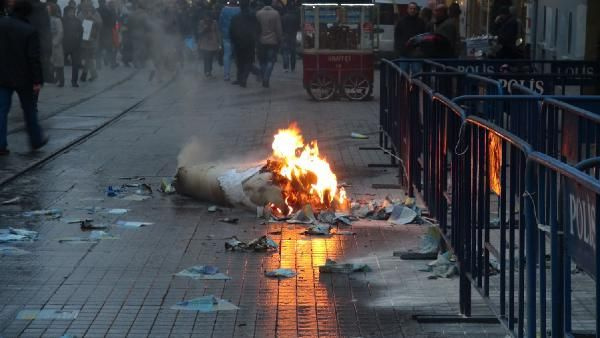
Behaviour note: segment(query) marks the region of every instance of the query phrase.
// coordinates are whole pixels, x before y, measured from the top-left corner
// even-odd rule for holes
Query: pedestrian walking
[[[63,43],[64,33],[62,21],[60,18],[60,10],[57,5],[48,4],[48,10],[50,18],[52,39],[52,49],[51,64],[53,67],[53,76],[59,88],[64,86],[64,62]]]
[[[410,2],[407,7],[407,15],[401,18],[395,26],[394,35],[394,48],[397,56],[405,57],[407,56],[406,45],[405,47],[407,41],[414,36],[426,32],[426,24],[419,16],[419,10],[417,4],[414,2]]]
[[[232,19],[241,12],[240,7],[237,6],[237,0],[231,0],[226,3],[226,6],[221,10],[218,21],[220,33],[222,41],[223,55],[223,69],[224,75],[223,77],[225,81],[230,81],[231,62],[233,53],[232,46],[232,40],[230,36],[230,28],[232,24]]]
[[[296,36],[300,26],[300,21],[299,12],[297,8],[290,6],[286,13],[282,16],[282,27],[283,33],[282,54],[284,72],[290,71],[294,72],[296,63]]]
[[[272,71],[275,63],[278,49],[283,39],[282,24],[279,13],[272,7],[267,5],[256,13],[256,17],[260,26],[260,30],[258,55],[261,71],[263,87],[268,88]]]
[[[69,57],[71,61],[72,72],[71,77],[71,83],[72,87],[79,87],[78,82],[79,69],[81,64],[81,48],[83,33],[82,21],[75,16],[76,8],[71,6],[67,6],[64,11],[63,22],[63,29],[64,33],[63,42],[63,46],[64,58]]]
[[[28,0],[32,6],[32,13],[27,17],[28,21],[38,32],[38,36],[40,40],[41,58],[43,73],[43,82],[54,82],[53,75],[53,68],[51,64],[52,48],[52,35],[50,25],[50,18],[48,13],[46,4],[39,1],[41,0]]]
[[[117,20],[117,16],[116,11],[111,2],[108,6],[105,0],[98,0],[99,6],[97,11],[102,20],[102,27],[99,33],[99,41],[97,59],[97,68],[101,70],[102,66],[110,66],[114,69],[117,65],[116,58],[116,50],[113,45],[113,30],[115,27]]]
[[[127,3],[120,17],[121,29],[120,27],[121,35],[121,41],[120,45],[121,59],[122,63],[127,67],[130,67],[133,60],[133,44],[129,18],[130,14],[133,10],[133,3]]]
[[[33,10],[33,6],[25,0],[16,0],[12,6],[11,16],[0,16],[0,68],[0,155],[8,155],[9,151],[7,147],[7,116],[11,107],[13,93],[16,92],[19,98],[31,146],[34,150],[40,148],[46,144],[48,140],[44,135],[38,122],[36,98],[42,86],[43,79],[40,50],[40,42],[37,30],[27,20]]]
[[[80,6],[80,19],[82,19],[84,32],[83,35],[81,50],[81,55],[83,66],[83,70],[80,79],[82,81],[86,81],[88,74],[92,76],[88,79],[93,82],[98,76],[96,65],[96,52],[102,27],[102,19],[91,3],[82,3]]]
[[[220,38],[216,20],[215,20],[211,11],[207,11],[204,18],[200,21],[198,31],[198,47],[203,59],[204,67],[204,73],[206,78],[214,78],[212,71],[213,61],[220,47]]]
[[[248,0],[240,0],[240,13],[232,18],[230,30],[237,70],[237,79],[233,83],[245,88],[247,84],[247,80],[248,76],[254,67],[256,44],[259,32],[259,24],[255,15],[250,12]]]

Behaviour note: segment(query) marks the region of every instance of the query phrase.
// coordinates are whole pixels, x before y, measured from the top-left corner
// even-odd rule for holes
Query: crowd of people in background
[[[223,67],[223,79],[229,82],[232,60],[238,65],[238,78],[233,83],[245,86],[247,75],[253,72],[267,88],[276,55],[281,50],[286,71],[295,69],[295,54],[296,34],[300,25],[300,13],[296,2],[291,0],[284,4],[281,0],[266,3],[259,0],[230,0],[97,0],[97,7],[89,0],[70,1],[62,9],[55,0],[47,0],[44,4],[38,0],[24,0],[32,4],[33,12],[26,20],[39,32],[42,66],[45,83],[51,83],[63,88],[65,84],[64,66],[71,65],[71,87],[78,87],[83,82],[96,80],[102,67],[113,69],[120,66],[140,68],[151,66],[150,80],[156,78],[160,81],[167,75],[176,71],[186,62],[202,60],[204,76],[208,79],[214,79],[213,64],[218,61]],[[12,8],[17,0],[0,0],[5,2],[0,15],[11,15]],[[257,56],[261,67],[253,65]]]
[[[397,21],[394,32],[394,50],[397,57],[432,57],[453,58],[462,56],[463,48],[459,29],[461,10],[460,5],[455,1],[448,6],[444,4],[437,4],[434,0],[429,7],[419,8],[415,2],[410,2],[407,6],[407,14]],[[514,12],[511,0],[496,1],[493,15],[494,21],[490,28],[490,34],[497,36],[498,50],[493,57],[504,59],[522,58],[523,56],[516,43],[522,27]],[[430,50],[418,55],[414,55],[415,47],[409,43],[409,39],[426,33],[432,33],[443,38],[448,47],[447,52],[442,43],[437,43],[434,50]]]
[[[267,89],[278,52],[282,50],[285,71],[295,71],[296,35],[300,25],[299,3],[289,0],[285,3],[279,0],[266,3],[261,0],[190,0],[97,0],[97,6],[90,0],[70,0],[62,9],[57,0],[0,0],[0,119],[0,156],[10,154],[7,145],[7,117],[14,91],[18,94],[23,111],[32,149],[37,149],[49,142],[38,123],[37,112],[38,97],[43,83],[65,87],[65,66],[71,66],[71,87],[78,88],[82,82],[93,82],[101,75],[103,68],[131,67],[151,69],[148,81],[160,81],[177,72],[186,63],[197,65],[198,58],[202,58],[204,77],[214,80],[213,65],[216,60],[223,65],[223,80],[230,81],[232,59],[236,61],[237,77],[233,84],[246,87],[248,75],[252,72]],[[260,67],[254,65],[257,57]]]

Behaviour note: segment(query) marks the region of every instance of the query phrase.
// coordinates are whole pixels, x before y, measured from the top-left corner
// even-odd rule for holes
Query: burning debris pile
[[[273,139],[271,156],[260,164],[245,168],[228,165],[212,163],[179,166],[173,185],[178,193],[227,206],[240,206],[257,211],[257,216],[273,222],[283,222],[310,225],[305,234],[330,234],[330,225],[351,225],[353,221],[362,218],[378,220],[386,220],[393,224],[420,223],[420,210],[416,207],[414,199],[408,198],[403,201],[389,198],[382,200],[363,200],[351,201],[346,197],[345,184],[338,184],[337,178],[326,159],[321,155],[316,140],[306,144],[297,126],[293,123],[289,128],[279,130]]]
[[[253,209],[262,208],[275,215],[286,217],[307,205],[311,205],[314,210],[335,209],[343,209],[348,207],[344,189],[338,188],[337,179],[328,162],[320,155],[316,141],[305,144],[298,128],[293,124],[287,129],[281,129],[275,136],[272,144],[273,154],[263,164],[243,169],[227,165],[211,163],[179,167],[173,184],[178,193],[228,206],[239,206]]]

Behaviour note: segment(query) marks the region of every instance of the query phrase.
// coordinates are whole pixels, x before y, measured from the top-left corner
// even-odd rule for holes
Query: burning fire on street
[[[311,205],[314,210],[319,210],[332,208],[337,209],[345,209],[347,202],[346,193],[343,187],[338,188],[337,179],[325,157],[320,155],[317,141],[312,141],[308,144],[305,144],[299,128],[293,123],[289,128],[280,130],[274,137],[272,145],[273,152],[272,156],[262,170],[273,173],[273,183],[280,187],[282,191],[282,196],[285,203],[285,210],[279,210],[271,203],[271,207],[280,213],[288,215],[306,205]]]
[[[286,129],[280,129],[273,139],[272,146],[272,154],[260,164],[249,168],[243,165],[228,165],[217,163],[205,163],[193,165],[179,165],[174,184],[179,193],[224,205],[241,206],[249,208],[264,207],[275,216],[286,217],[308,205],[315,211],[328,210],[347,210],[349,206],[344,187],[338,187],[337,178],[326,158],[320,154],[317,141],[312,141],[306,144],[297,125],[293,123]]]

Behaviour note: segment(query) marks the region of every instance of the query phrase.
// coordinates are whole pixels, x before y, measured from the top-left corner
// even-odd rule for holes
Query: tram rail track
[[[48,162],[58,157],[70,149],[84,142],[119,120],[127,114],[143,104],[148,100],[172,84],[178,76],[174,75],[171,79],[163,83],[157,88],[124,109],[115,115],[88,132],[61,146],[45,156],[27,165],[22,169],[9,176],[4,178],[0,178],[0,187],[4,186],[27,173]],[[110,86],[95,94],[78,101],[52,113],[52,115],[46,116],[42,121],[57,115],[66,110],[86,102],[126,82],[135,76],[138,72],[133,72],[130,76]],[[9,131],[9,134],[24,130],[24,126],[20,130]]]

